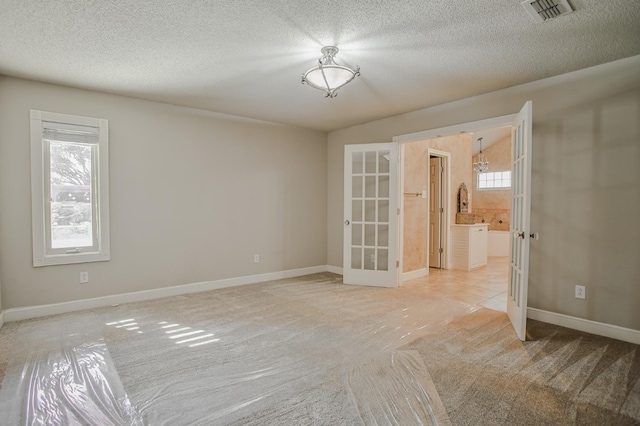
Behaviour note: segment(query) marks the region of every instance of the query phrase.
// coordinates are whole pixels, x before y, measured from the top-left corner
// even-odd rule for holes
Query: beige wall
[[[326,264],[326,187],[327,158],[325,133],[283,126],[163,104],[11,78],[0,77],[0,262],[3,309],[54,303],[205,281],[258,274]],[[111,262],[32,268],[31,244],[29,109],[106,118],[110,125]],[[90,283],[79,285],[80,271],[89,271]],[[261,263],[253,264],[253,254],[261,254]]]
[[[472,212],[475,214],[476,222],[482,222],[489,223],[489,230],[509,230],[511,202],[511,191],[502,189],[496,190],[478,190],[476,181],[477,177],[474,172],[474,180],[470,189],[472,194],[473,206]],[[489,163],[489,171],[504,171],[511,170],[511,136],[508,135],[485,149],[483,151]]]
[[[343,148],[345,144],[383,142],[391,140],[394,136],[516,113],[527,100],[533,100],[532,231],[540,233],[541,239],[531,241],[529,288],[529,306],[545,310],[640,330],[640,287],[637,282],[640,275],[640,227],[636,224],[640,213],[640,67],[640,55],[631,58],[431,108],[425,109],[332,132],[328,135],[328,264],[336,266],[342,265]],[[575,284],[586,285],[587,300],[574,299]]]
[[[428,148],[451,153],[451,188],[449,212],[451,223],[455,223],[455,219],[457,208],[457,191],[459,186],[463,181],[469,188],[472,178],[472,135],[464,134],[404,144],[404,193],[420,193],[427,189],[428,165]],[[427,218],[428,200],[420,197],[404,196],[403,272],[413,271],[425,268],[427,256]]]

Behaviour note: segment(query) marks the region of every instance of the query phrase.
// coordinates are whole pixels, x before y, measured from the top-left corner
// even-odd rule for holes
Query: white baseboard
[[[5,321],[4,316],[4,311],[0,312],[0,330],[4,324]]]
[[[624,341],[631,343],[640,345],[640,331],[609,324],[597,322],[580,318],[533,308],[527,308],[527,315],[528,318],[544,322],[593,334]]]
[[[3,312],[4,320],[10,322],[45,316],[65,313],[126,303],[149,300],[179,295],[225,288],[306,275],[328,271],[328,265],[317,266],[249,276],[195,283],[149,290],[67,302],[45,305],[8,309]]]
[[[330,265],[327,265],[327,271],[333,273],[341,275],[343,275],[343,268]]]
[[[414,271],[404,272],[402,276],[403,281],[406,281],[418,278],[429,275],[429,270],[428,268],[424,268],[422,269],[416,270]]]

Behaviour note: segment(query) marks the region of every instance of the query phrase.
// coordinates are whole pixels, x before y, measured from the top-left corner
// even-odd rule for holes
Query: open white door
[[[343,283],[350,284],[389,287],[396,287],[398,282],[397,265],[398,197],[398,143],[379,143],[377,144],[349,145],[345,146],[344,188],[344,228]]]
[[[522,341],[526,340],[526,326],[530,232],[530,199],[532,124],[532,101],[527,101],[513,122],[512,141],[512,192],[511,231],[513,238],[510,256],[510,267],[509,286],[507,302],[507,312],[518,336]]]

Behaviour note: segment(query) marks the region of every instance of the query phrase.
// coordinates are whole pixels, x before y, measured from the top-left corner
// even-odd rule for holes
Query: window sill
[[[37,267],[70,264],[85,263],[105,261],[109,261],[110,257],[109,253],[100,253],[93,252],[89,253],[79,253],[71,254],[53,255],[42,258],[33,258],[33,266]]]

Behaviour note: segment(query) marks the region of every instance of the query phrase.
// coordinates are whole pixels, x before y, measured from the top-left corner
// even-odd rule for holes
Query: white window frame
[[[31,162],[32,228],[33,250],[33,267],[53,265],[106,261],[110,260],[109,219],[109,172],[108,137],[108,120],[34,110],[30,110]],[[92,201],[94,232],[94,246],[62,251],[49,249],[51,230],[51,224],[47,213],[50,209],[50,182],[45,182],[49,165],[49,143],[43,139],[43,122],[60,123],[62,127],[69,125],[94,127],[98,129],[98,143],[92,154],[92,168],[96,171],[94,175]]]
[[[476,182],[476,189],[480,191],[506,190],[510,190],[511,188],[511,183],[509,186],[491,187],[487,187],[481,188],[480,185],[480,176],[483,175],[489,174],[509,172],[510,176],[510,182],[512,182],[512,175],[511,170],[500,170],[496,171],[480,172],[477,173]]]

